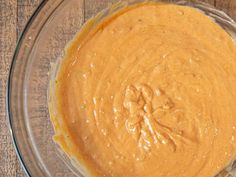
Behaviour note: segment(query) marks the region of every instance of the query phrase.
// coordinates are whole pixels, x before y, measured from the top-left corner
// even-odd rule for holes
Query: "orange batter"
[[[228,164],[236,153],[236,46],[226,32],[212,20],[201,12],[193,8],[168,4],[145,3],[128,7],[105,19],[92,29],[83,31],[74,40],[60,66],[55,83],[51,90],[50,112],[55,131],[54,139],[67,154],[85,167],[87,175],[98,177],[102,176],[111,177],[213,177]]]

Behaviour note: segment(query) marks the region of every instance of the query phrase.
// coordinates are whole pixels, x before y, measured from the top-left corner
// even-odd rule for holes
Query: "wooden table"
[[[0,0],[0,177],[11,177],[13,176],[18,177],[25,176],[25,175],[17,159],[8,128],[6,113],[5,98],[6,88],[6,84],[9,68],[16,42],[27,20],[42,0]],[[209,3],[226,12],[232,17],[236,20],[236,0],[201,0]],[[108,3],[109,0],[84,0],[86,8],[85,8],[88,13],[94,9],[94,4],[99,3]]]

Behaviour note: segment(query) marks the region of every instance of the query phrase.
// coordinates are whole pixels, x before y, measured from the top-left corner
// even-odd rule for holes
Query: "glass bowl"
[[[74,167],[68,158],[60,150],[57,145],[53,142],[52,137],[54,133],[52,125],[49,118],[48,105],[48,89],[51,76],[51,68],[63,57],[65,48],[67,44],[81,28],[84,23],[98,12],[103,9],[101,19],[105,17],[110,11],[109,6],[117,0],[104,0],[98,3],[93,3],[93,0],[55,0],[53,1],[43,1],[32,16],[25,28],[20,38],[16,48],[10,70],[7,93],[7,105],[9,121],[9,125],[13,140],[20,161],[25,171],[28,176],[68,177],[79,176],[83,176],[83,171]],[[218,23],[231,35],[234,40],[236,39],[236,25],[234,21],[223,12],[219,11],[208,5],[201,3],[191,3],[184,1],[174,1],[170,1],[182,5],[194,6],[213,18]],[[236,176],[234,169],[236,165],[232,162],[221,174],[229,174]],[[135,3],[143,0],[128,0],[130,1],[120,2],[119,5],[111,9],[114,11],[118,10],[128,3]]]

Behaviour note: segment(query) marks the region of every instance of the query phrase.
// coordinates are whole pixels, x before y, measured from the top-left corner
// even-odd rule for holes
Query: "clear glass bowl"
[[[36,176],[65,177],[82,176],[81,171],[76,169],[67,158],[59,149],[52,139],[53,134],[53,128],[49,118],[47,94],[49,85],[50,78],[51,66],[64,56],[64,50],[67,44],[81,28],[82,25],[92,16],[101,10],[105,8],[102,18],[108,14],[109,10],[108,6],[117,0],[104,0],[99,3],[93,4],[93,0],[54,0],[52,1],[43,1],[32,16],[24,30],[16,48],[10,71],[8,85],[7,101],[10,129],[18,156],[25,171],[28,176]],[[171,1],[179,4],[193,6],[200,9],[213,18],[235,39],[236,29],[236,25],[233,20],[224,13],[217,10],[207,5],[199,3],[188,3],[185,1]],[[229,170],[233,177],[236,175],[232,166],[236,166],[232,163],[223,173],[228,173]],[[135,3],[143,0],[130,0],[129,2],[121,3],[115,10],[119,9],[127,3]]]

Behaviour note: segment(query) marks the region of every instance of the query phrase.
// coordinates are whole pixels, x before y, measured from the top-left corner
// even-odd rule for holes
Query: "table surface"
[[[20,165],[15,152],[14,148],[12,144],[10,133],[8,129],[5,100],[6,84],[10,63],[11,63],[13,52],[16,45],[16,42],[20,35],[23,29],[25,24],[31,15],[42,0],[0,0],[0,177],[22,177],[26,176],[23,171]],[[228,13],[232,17],[236,20],[236,0],[201,0],[207,2]],[[92,3],[86,7],[86,10],[93,10],[94,4],[97,3],[108,3],[109,0],[83,0]]]

